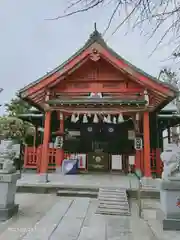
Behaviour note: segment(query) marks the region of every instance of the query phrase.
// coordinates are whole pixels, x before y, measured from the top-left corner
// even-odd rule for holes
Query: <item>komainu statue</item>
[[[163,172],[162,175],[162,179],[167,180],[176,179],[176,178],[180,180],[180,147],[179,147],[175,144],[172,143],[167,145],[164,150],[161,154],[161,158],[163,162],[164,166]]]
[[[14,157],[16,156],[16,152],[12,145],[14,145],[12,140],[2,140],[0,146],[0,173],[6,173],[4,174],[12,173],[16,172],[16,169],[13,164]]]

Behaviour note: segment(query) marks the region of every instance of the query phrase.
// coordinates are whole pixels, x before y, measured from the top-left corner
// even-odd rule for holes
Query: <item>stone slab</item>
[[[112,215],[117,215],[126,216],[130,216],[130,213],[126,211],[115,211],[113,208],[111,211],[111,209],[107,211],[106,209],[103,210],[102,208],[101,210],[97,210],[96,213],[97,214]]]
[[[164,219],[162,223],[163,225],[163,230],[167,230],[180,231],[180,219]]]
[[[126,205],[124,206],[121,205],[121,206],[109,204],[108,205],[104,204],[101,204],[97,207],[100,209],[104,208],[111,209],[118,209],[116,210],[120,209],[121,211],[121,209],[125,210],[129,210],[129,206]]]
[[[15,199],[16,201],[19,205],[19,210],[16,216],[13,216],[12,218],[5,222],[0,223],[0,239],[3,240],[22,240],[23,236],[24,236],[30,231],[34,231],[34,227],[36,223],[40,221],[41,219],[51,207],[55,205],[59,198],[54,195],[46,194],[47,195],[41,194],[16,194]],[[43,227],[42,231],[44,231],[45,227]]]
[[[98,204],[103,205],[104,204],[109,205],[113,205],[124,206],[128,206],[130,205],[126,202],[122,202],[116,201],[117,202],[107,201],[102,201]]]
[[[106,201],[119,202],[125,202],[128,200],[126,199],[122,199],[112,198],[108,198],[102,197],[104,198],[98,198],[99,201]]]
[[[87,213],[90,202],[90,199],[88,198],[76,198],[73,202],[70,209],[67,212],[64,216],[62,220],[55,230],[50,238],[50,240],[55,240],[59,239],[68,240],[74,240],[78,239],[83,223]]]
[[[56,228],[63,218],[65,214],[69,209],[73,201],[68,199],[64,199],[59,201],[48,211],[47,211],[46,215],[38,222],[35,225],[33,230],[26,234],[22,240],[32,240],[39,239],[48,240]]]
[[[1,209],[0,207],[0,221],[5,221],[9,219],[16,214],[17,214],[19,207],[19,205],[18,204],[14,204],[16,205],[12,205],[10,208],[10,206],[7,208],[3,208]]]

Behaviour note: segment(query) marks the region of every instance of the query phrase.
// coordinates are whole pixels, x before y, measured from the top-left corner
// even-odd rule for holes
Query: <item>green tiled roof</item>
[[[66,105],[70,104],[74,105],[79,104],[106,104],[104,105],[113,104],[120,104],[127,105],[129,104],[134,105],[132,104],[145,105],[146,103],[146,101],[145,100],[141,100],[123,99],[109,99],[104,98],[92,99],[93,98],[85,99],[78,98],[74,99],[54,99],[47,101],[48,104],[53,105],[58,105],[62,104]]]
[[[138,68],[126,60],[124,59],[119,55],[112,49],[108,46],[102,37],[102,36],[96,29],[90,36],[90,37],[83,47],[81,48],[73,55],[66,61],[42,77],[33,82],[20,90],[19,93],[21,96],[21,92],[25,91],[26,90],[30,87],[38,83],[43,79],[50,76],[55,73],[59,71],[70,61],[75,57],[79,55],[86,49],[91,46],[94,42],[98,43],[112,54],[113,56],[127,64],[130,67],[137,72],[145,76],[158,83],[167,87],[176,92],[178,92],[178,89],[172,85],[167,83],[165,83],[150,75],[146,73],[142,70]]]

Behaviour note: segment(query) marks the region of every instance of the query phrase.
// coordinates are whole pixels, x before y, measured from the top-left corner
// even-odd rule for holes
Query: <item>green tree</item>
[[[10,103],[5,104],[6,111],[6,115],[2,117],[0,117],[0,134],[5,136],[6,137],[14,138],[19,140],[23,140],[24,141],[28,134],[29,135],[33,135],[35,131],[34,126],[30,123],[22,120],[18,118],[18,115],[22,114],[29,113],[30,109],[32,106],[28,104],[28,103],[17,97],[11,100]]]
[[[29,111],[32,106],[30,105],[29,104],[18,97],[15,98],[10,101],[10,103],[6,103],[5,105],[6,111],[8,116],[18,116],[20,114],[29,113]]]

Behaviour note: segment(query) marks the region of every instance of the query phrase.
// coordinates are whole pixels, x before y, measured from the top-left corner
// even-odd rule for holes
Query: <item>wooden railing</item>
[[[37,169],[38,173],[40,169],[40,165],[42,153],[42,146],[41,144],[38,148],[32,147],[25,147],[24,162],[24,168],[27,169]],[[49,162],[48,164],[48,168],[53,170],[56,169],[57,161],[58,163],[59,153],[59,149],[53,148],[48,148],[48,158]],[[64,158],[66,158],[70,156],[72,154],[68,152],[65,152],[64,154]],[[61,162],[60,164],[62,164]]]
[[[37,147],[39,148],[29,147],[25,147],[24,162],[24,168],[27,169],[37,169],[37,171],[39,171],[42,152],[42,146]],[[160,159],[160,149],[153,149],[152,148],[150,157],[151,161],[151,173],[154,175],[159,176],[157,177],[161,176],[162,170],[162,162]],[[49,169],[55,169],[56,167],[56,163],[58,162],[57,158],[59,157],[58,149],[53,148],[49,148],[48,150],[48,154],[49,164],[48,163]],[[136,162],[137,164],[137,161],[139,166],[135,166],[135,167],[140,168],[143,173],[144,171],[144,161],[143,150],[139,150],[141,151],[136,151]],[[68,157],[71,154],[67,152],[64,153],[64,158]]]
[[[150,156],[151,166],[151,174],[157,176],[155,177],[160,177],[162,172],[163,166],[162,162],[160,158],[161,149],[157,149],[159,148],[155,149],[152,149],[151,152]],[[144,155],[143,150],[138,150],[140,151],[136,151],[136,163],[138,163],[137,169],[138,168],[140,168],[143,173],[144,171]]]

